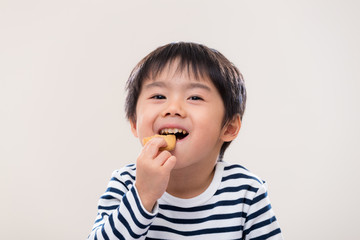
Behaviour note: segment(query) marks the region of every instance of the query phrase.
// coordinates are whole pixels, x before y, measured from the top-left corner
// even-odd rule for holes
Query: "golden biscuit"
[[[151,139],[155,137],[160,137],[164,138],[168,146],[160,148],[160,151],[166,150],[169,151],[173,150],[175,147],[176,142],[176,138],[175,135],[155,135],[153,136],[144,138],[142,141],[144,145]]]

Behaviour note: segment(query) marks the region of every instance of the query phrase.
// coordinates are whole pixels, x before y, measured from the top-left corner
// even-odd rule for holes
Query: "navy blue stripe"
[[[125,176],[126,175],[130,176],[130,179],[131,177],[134,181],[135,180],[135,176],[134,176],[128,172],[126,171],[127,172],[123,172],[119,175],[121,176]]]
[[[99,219],[95,220],[94,224],[95,224],[103,220],[103,215],[101,215]],[[99,214],[98,213],[98,215],[99,215]]]
[[[276,217],[274,215],[273,217],[264,221],[257,223],[253,225],[248,229],[244,231],[244,234],[247,235],[252,231],[263,227],[271,224],[276,221]]]
[[[225,176],[222,178],[222,182],[224,182],[228,180],[235,179],[252,179],[260,183],[260,184],[264,183],[258,179],[258,178],[244,174],[240,173],[235,173],[237,174],[228,175],[230,176]]]
[[[240,168],[246,170],[247,171],[249,170],[244,167],[240,165],[236,164],[233,165],[227,166],[224,167],[224,169],[225,171],[236,168]]]
[[[123,200],[123,202],[125,206],[128,210],[133,221],[139,228],[144,229],[148,227],[150,225],[144,225],[140,223],[136,217],[128,200],[127,197],[124,197]]]
[[[218,189],[214,195],[218,195],[226,192],[232,192],[230,193],[237,192],[238,192],[242,190],[245,190],[253,192],[257,192],[258,190],[258,188],[255,188],[249,185],[239,185],[241,186],[231,187],[226,187],[222,189]]]
[[[110,195],[104,195],[99,198],[104,199],[111,200],[114,199],[118,199]]]
[[[132,238],[136,239],[141,237],[142,235],[135,234],[132,230],[129,223],[126,220],[123,216],[124,215],[118,214],[118,218],[119,220],[127,230],[129,234],[130,234]]]
[[[135,164],[133,163],[129,163],[131,164],[126,165],[126,167],[131,168],[131,167],[135,167]]]
[[[266,198],[267,196],[267,192],[264,193],[254,198],[251,204],[251,205],[255,204],[260,201]]]
[[[194,236],[208,234],[220,233],[227,232],[232,232],[241,231],[243,230],[243,226],[240,225],[238,226],[227,227],[211,228],[199,230],[189,231],[182,231],[176,230],[172,228],[161,226],[156,225],[152,225],[151,227],[150,225],[150,230],[156,231],[169,232],[177,234],[183,236]]]
[[[122,196],[125,194],[124,192],[116,188],[110,187],[106,189],[106,193],[110,193],[109,192],[118,194]],[[105,194],[104,195],[105,197]]]
[[[110,240],[105,231],[104,225],[101,230],[102,235],[105,240]]]
[[[122,235],[115,227],[115,226],[114,222],[112,218],[113,218],[113,215],[110,215],[109,217],[109,221],[112,231],[117,238],[121,240],[125,240],[125,239]]]
[[[108,216],[110,215],[104,212],[100,214],[99,213],[96,215],[100,215],[100,218],[94,221],[96,222],[93,224],[100,222],[104,219],[104,216]]]
[[[111,183],[111,181],[115,181],[119,183],[124,186],[127,190],[129,190],[128,186],[124,183],[115,177],[112,177],[110,181]]]
[[[125,184],[127,188],[128,190],[129,188],[127,187],[133,185],[133,182],[129,180],[127,180],[126,182],[125,180]]]
[[[217,207],[224,206],[233,206],[239,204],[245,204],[250,205],[252,201],[246,198],[238,198],[240,199],[232,200],[227,200],[219,201],[213,204],[211,204],[195,207],[188,208],[178,207],[170,205],[166,205],[160,204],[159,207],[161,209],[174,211],[185,212],[195,212],[213,209]]]
[[[149,219],[149,220],[153,218],[155,217],[153,216],[152,216],[146,213],[143,209],[140,203],[140,200],[139,200],[134,187],[129,191],[131,191],[134,197],[137,207],[144,218]]]
[[[251,239],[253,240],[260,240],[267,239],[271,237],[281,233],[281,232],[280,228],[278,228],[274,230],[273,231],[267,234],[265,234],[261,236],[254,238]]]
[[[221,220],[228,219],[228,220],[236,218],[244,218],[246,217],[246,213],[242,212],[235,212],[237,213],[223,214],[218,214],[207,216],[209,217],[194,219],[183,219],[171,218],[164,215],[160,213],[157,216],[157,217],[165,220],[172,223],[179,224],[196,224],[214,220]]]
[[[105,206],[99,205],[98,208],[98,210],[114,210],[118,208],[120,206],[118,205]]]
[[[246,222],[257,217],[270,210],[271,209],[271,205],[270,204],[257,211],[247,217]]]

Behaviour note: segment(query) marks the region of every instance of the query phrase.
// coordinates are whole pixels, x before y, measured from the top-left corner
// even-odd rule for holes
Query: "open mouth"
[[[189,135],[189,134],[186,130],[175,128],[167,128],[160,130],[159,134],[164,135],[175,135],[176,139],[179,140],[183,139]]]

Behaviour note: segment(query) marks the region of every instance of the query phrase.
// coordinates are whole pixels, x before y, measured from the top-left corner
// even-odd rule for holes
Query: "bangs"
[[[143,62],[141,67],[142,73],[142,79],[151,78],[156,78],[164,69],[174,65],[175,63],[177,66],[176,73],[186,73],[192,76],[197,80],[204,77],[209,77],[209,74],[215,66],[214,58],[211,53],[212,50],[208,49],[204,46],[190,43],[188,44],[179,44],[175,43],[167,46],[161,47],[157,49],[146,57]]]

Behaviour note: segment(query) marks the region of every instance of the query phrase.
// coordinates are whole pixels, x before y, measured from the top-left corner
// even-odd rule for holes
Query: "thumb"
[[[175,167],[176,161],[177,161],[175,156],[172,156],[170,157],[164,162],[163,167],[169,172]]]

